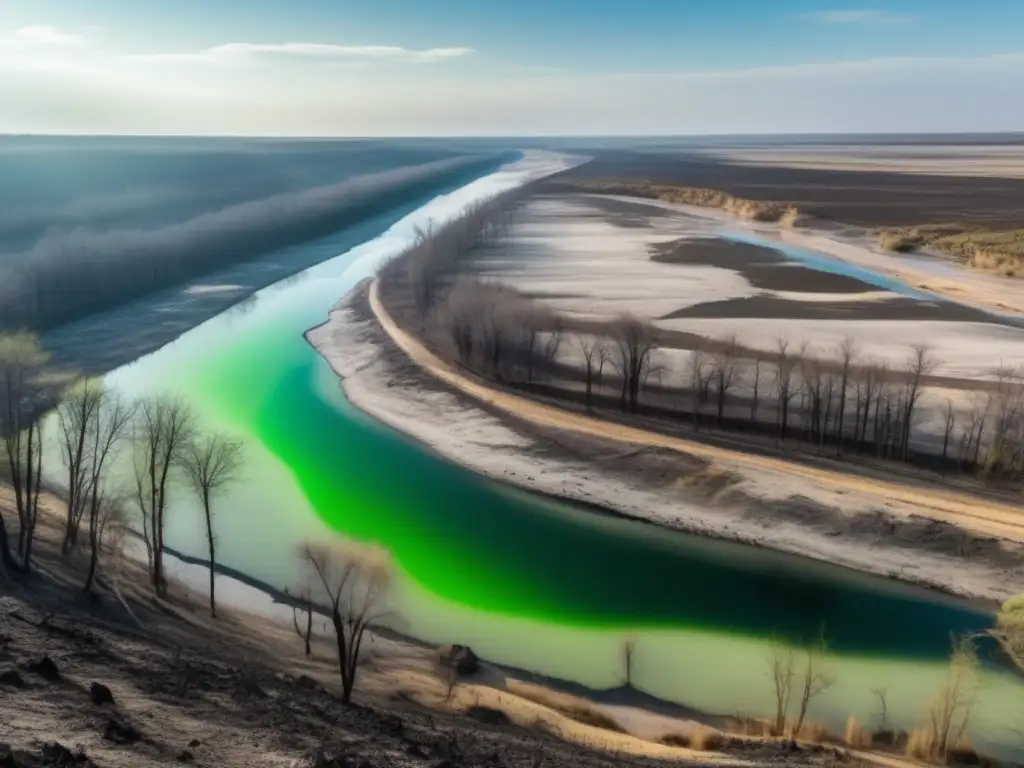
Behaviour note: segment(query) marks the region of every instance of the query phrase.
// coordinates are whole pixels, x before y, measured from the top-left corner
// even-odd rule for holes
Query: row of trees
[[[243,203],[152,230],[139,229],[99,232],[83,229],[49,232],[26,252],[4,254],[0,260],[0,331],[24,328],[44,330],[120,305],[128,301],[286,246],[326,235],[422,197],[495,165],[494,155],[452,158],[352,179],[336,184]]]
[[[458,262],[478,247],[493,245],[508,234],[523,195],[519,190],[475,206],[450,223],[421,231],[413,249],[384,269],[384,298],[405,288],[412,298],[414,320],[424,335],[462,365],[486,377],[509,384],[545,382],[551,387],[581,391],[588,409],[613,392],[622,412],[637,413],[643,398],[690,420],[695,430],[712,426],[774,434],[779,443],[795,438],[841,456],[848,450],[872,453],[879,458],[906,461],[915,453],[932,453],[944,466],[983,470],[989,477],[1006,480],[1024,478],[1024,374],[1001,369],[994,385],[945,400],[942,409],[942,430],[930,444],[914,429],[921,422],[922,398],[942,364],[928,345],[913,345],[900,365],[872,359],[850,337],[824,350],[780,336],[770,350],[746,349],[737,336],[708,340],[690,352],[683,368],[670,366],[666,334],[644,319],[628,315],[601,322],[574,323],[576,330],[570,334],[569,322],[544,305],[501,283],[459,273]]]
[[[130,402],[98,381],[58,379],[46,374],[46,356],[35,337],[24,333],[0,337],[0,433],[4,439],[7,474],[15,497],[19,535],[15,549],[8,539],[6,522],[0,513],[0,557],[7,572],[30,573],[33,565],[33,547],[44,475],[62,474],[64,502],[62,554],[68,557],[84,548],[90,555],[83,588],[90,592],[96,583],[105,541],[120,539],[133,523],[141,526],[152,586],[161,595],[166,593],[167,583],[163,564],[167,515],[172,495],[183,486],[190,488],[202,506],[208,546],[211,614],[216,615],[215,589],[216,541],[213,503],[222,490],[239,476],[243,459],[242,444],[220,433],[203,433],[195,413],[180,399],[162,396]],[[56,446],[61,467],[44,467],[44,436]],[[51,412],[48,407],[56,399],[58,406]]]

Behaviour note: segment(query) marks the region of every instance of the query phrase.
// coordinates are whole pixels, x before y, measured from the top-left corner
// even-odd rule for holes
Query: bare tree
[[[305,656],[309,659],[312,655],[312,634],[313,608],[311,601],[311,591],[308,585],[294,597],[286,587],[285,594],[292,599],[292,608],[293,626],[296,633],[303,641]],[[300,624],[299,613],[305,613],[304,626]]]
[[[847,407],[847,396],[853,367],[858,356],[858,349],[855,341],[852,336],[845,336],[838,348],[838,354],[841,366],[840,388],[839,395],[839,408],[836,431],[838,442],[838,455],[842,455],[845,432],[845,418]]]
[[[195,413],[182,400],[165,396],[143,399],[138,405],[135,429],[135,450],[133,460],[135,480],[135,500],[141,513],[150,561],[151,582],[159,595],[166,594],[166,581],[163,568],[165,517],[174,475],[180,468],[195,434],[196,424]]]
[[[36,336],[22,332],[0,336],[0,435],[3,439],[7,463],[19,521],[18,555],[21,562],[16,562],[12,556],[5,520],[0,515],[0,557],[5,568],[10,571],[29,571],[31,567],[32,546],[38,513],[42,468],[42,441],[40,413],[40,399],[42,395],[41,373],[49,357],[42,349]]]
[[[606,358],[605,340],[601,337],[589,334],[578,334],[575,339],[583,357],[585,368],[585,403],[588,408],[592,405],[592,389],[596,379],[599,384],[600,371]]]
[[[206,528],[209,559],[209,593],[211,617],[216,618],[215,585],[216,561],[216,538],[214,530],[213,501],[229,484],[236,481],[244,460],[242,443],[220,434],[212,434],[192,440],[184,451],[182,463],[194,491],[202,502]]]
[[[910,433],[912,428],[914,412],[920,398],[922,381],[927,376],[931,375],[939,366],[939,362],[934,357],[931,347],[925,344],[919,344],[912,347],[906,366],[909,377],[906,387],[906,393],[903,399],[902,432],[901,446],[902,450],[902,458],[905,462],[908,457]]]
[[[632,315],[622,315],[614,322],[611,329],[617,352],[616,366],[622,377],[622,391],[620,399],[622,410],[628,410],[635,413],[638,409],[640,390],[650,366],[650,357],[655,345],[653,328],[650,324]]]
[[[720,429],[723,423],[725,405],[728,392],[733,388],[738,368],[737,356],[739,351],[738,337],[734,334],[722,341],[719,349],[715,352],[712,363],[712,375],[715,387],[717,408],[716,415],[716,423]]]
[[[961,638],[955,642],[947,673],[946,681],[934,700],[929,712],[929,732],[932,757],[946,759],[950,749],[961,743],[969,728],[971,716],[977,693],[977,679],[978,659],[970,638]]]
[[[89,529],[90,562],[84,587],[85,592],[91,591],[100,559],[105,532],[111,523],[120,524],[125,516],[123,498],[109,487],[108,471],[125,437],[134,414],[134,407],[125,404],[119,393],[111,390],[98,389],[94,425],[89,429],[88,440],[85,493],[88,499],[87,510]]]
[[[800,690],[800,701],[798,718],[794,731],[795,736],[799,735],[804,723],[812,700],[836,683],[835,678],[824,669],[822,657],[826,649],[825,640],[823,634],[818,640],[808,645],[805,651],[805,661],[802,684]]]
[[[628,687],[632,687],[633,681],[633,663],[636,649],[637,641],[636,637],[629,637],[622,643],[622,649],[625,672],[624,684]]]
[[[784,733],[792,696],[797,666],[797,653],[795,649],[776,639],[772,645],[769,658],[769,664],[776,707],[776,712],[773,733],[780,736]]]
[[[373,621],[379,620],[390,581],[390,568],[385,554],[381,550],[338,543],[333,545],[307,544],[302,547],[301,556],[317,577],[329,602],[331,618],[336,637],[342,686],[342,702],[348,704],[355,686],[365,632]]]
[[[689,361],[692,418],[695,429],[699,429],[701,418],[701,405],[704,401],[706,382],[710,377],[709,369],[710,362],[702,350],[695,349],[690,352]]]
[[[759,353],[754,356],[754,365],[752,379],[752,390],[750,420],[752,424],[756,424],[758,411],[760,403],[760,391],[761,377],[762,357]]]
[[[777,403],[777,425],[779,429],[779,437],[781,441],[785,441],[791,403],[796,394],[793,387],[794,374],[806,353],[806,343],[794,354],[790,347],[790,341],[781,334],[776,341],[776,365],[775,388]]]
[[[942,457],[944,463],[947,458],[950,439],[954,431],[956,414],[952,398],[947,398],[945,408],[945,414],[943,440]]]
[[[62,461],[67,473],[67,483],[66,488],[67,500],[64,538],[62,544],[62,553],[67,556],[76,543],[80,521],[85,512],[88,501],[87,490],[90,434],[95,430],[103,394],[101,382],[87,379],[78,383],[68,391],[57,409],[58,437]]]

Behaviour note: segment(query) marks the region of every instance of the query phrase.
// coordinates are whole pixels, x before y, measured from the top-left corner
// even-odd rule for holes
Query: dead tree
[[[750,418],[751,423],[756,425],[757,421],[757,417],[760,401],[760,390],[761,374],[762,358],[760,354],[756,354],[754,358],[754,362],[752,382],[752,392]]]
[[[847,405],[847,394],[851,376],[858,354],[856,343],[852,336],[845,336],[838,348],[839,358],[841,366],[839,400],[839,407],[836,434],[838,443],[837,454],[842,456],[845,434],[845,420]]]
[[[166,581],[163,565],[165,519],[169,496],[176,474],[182,467],[186,452],[194,437],[196,429],[196,416],[183,400],[165,396],[143,399],[138,405],[134,436],[135,446],[133,460],[135,501],[141,514],[149,559],[151,584],[160,596],[166,594]]]
[[[802,345],[799,351],[794,354],[790,348],[790,343],[788,339],[780,335],[777,340],[776,349],[776,366],[775,387],[777,402],[777,422],[779,440],[785,441],[787,433],[790,406],[796,394],[793,387],[794,373],[799,366],[806,352],[806,344]]]
[[[313,609],[311,601],[311,592],[308,584],[298,595],[292,596],[288,589],[285,589],[285,593],[292,601],[292,610],[293,626],[296,633],[303,641],[305,656],[309,659],[312,655],[312,635]],[[300,625],[299,612],[305,612],[304,626]]]
[[[372,622],[379,620],[390,579],[389,565],[385,555],[379,550],[339,543],[335,545],[307,544],[301,550],[301,556],[316,576],[329,603],[329,608],[336,639],[340,673],[342,681],[342,703],[349,704],[356,683],[365,633]]]
[[[616,366],[622,376],[622,388],[619,407],[634,413],[638,410],[640,391],[645,375],[649,372],[651,354],[654,348],[654,331],[650,324],[632,315],[623,315],[614,322],[611,328],[612,337],[617,349]]]
[[[775,720],[773,726],[773,735],[782,736],[785,732],[789,709],[792,696],[797,664],[797,655],[796,650],[776,639],[772,645],[769,658],[769,667],[773,688],[775,704]]]
[[[67,474],[65,530],[62,545],[62,554],[68,555],[76,543],[79,525],[87,506],[88,449],[90,435],[95,429],[103,393],[101,382],[93,380],[84,380],[71,388],[57,408],[58,436],[61,458]]]
[[[39,379],[48,358],[34,335],[26,333],[0,336],[0,436],[3,440],[10,482],[13,489],[19,522],[19,534],[17,551],[20,563],[15,561],[12,555],[5,522],[0,514],[0,557],[5,568],[10,571],[29,571],[31,567],[32,548],[37,519],[42,470],[42,425],[40,417],[40,403],[45,391]]]
[[[119,393],[109,390],[100,390],[94,425],[89,431],[89,440],[86,485],[90,562],[83,590],[90,593],[97,572],[106,530],[111,523],[124,524],[125,520],[123,500],[118,492],[111,490],[108,483],[108,472],[125,438],[134,414],[134,407],[125,404]]]
[[[945,411],[943,442],[942,454],[943,466],[947,460],[950,438],[954,431],[956,414],[952,398],[947,398],[946,402]]]
[[[589,409],[592,404],[592,392],[594,383],[600,383],[600,369],[603,365],[606,354],[605,343],[603,337],[587,334],[577,334],[576,341],[584,360],[585,388],[585,404]]]
[[[736,335],[734,334],[722,342],[712,361],[712,375],[716,392],[716,422],[719,428],[723,426],[724,412],[727,395],[734,385],[738,367],[737,357],[739,349],[739,345]]]
[[[933,355],[930,347],[924,343],[913,346],[907,362],[907,372],[909,377],[906,385],[901,422],[901,457],[904,462],[908,459],[909,443],[915,409],[920,398],[922,381],[925,377],[931,375],[940,365]]]
[[[824,637],[820,637],[816,642],[809,644],[805,650],[805,659],[802,684],[800,690],[800,701],[798,717],[793,733],[795,737],[799,737],[812,700],[836,683],[835,677],[826,671],[823,664],[823,656],[826,649]]]
[[[700,429],[701,411],[701,406],[705,398],[705,391],[706,382],[709,378],[709,368],[710,362],[702,350],[695,349],[690,352],[689,360],[690,372],[691,404],[693,425],[695,429]]]
[[[212,434],[192,441],[183,451],[182,464],[194,491],[202,503],[208,544],[209,564],[209,596],[211,617],[216,618],[215,585],[216,561],[216,536],[214,530],[214,518],[213,501],[228,485],[237,480],[244,460],[242,443],[220,434]]]

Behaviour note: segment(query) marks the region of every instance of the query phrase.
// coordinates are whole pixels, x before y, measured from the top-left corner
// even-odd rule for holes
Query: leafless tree
[[[183,451],[182,464],[194,491],[202,503],[207,536],[209,560],[209,593],[211,617],[216,618],[215,585],[216,561],[216,536],[214,530],[214,519],[213,500],[231,483],[237,481],[244,459],[242,443],[221,434],[214,433],[194,439]]]
[[[955,429],[956,412],[952,398],[947,398],[945,408],[944,429],[942,455],[943,463],[947,458],[950,439]]]
[[[85,495],[89,528],[90,562],[84,587],[85,592],[91,591],[100,559],[105,532],[111,524],[123,524],[125,516],[122,494],[110,487],[108,473],[126,435],[134,414],[134,407],[127,405],[116,391],[100,388],[93,425],[88,431]]]
[[[303,641],[305,656],[309,659],[312,655],[312,635],[313,609],[311,601],[311,591],[308,584],[305,588],[293,597],[287,587],[284,592],[292,601],[292,610],[293,626],[296,633]],[[305,613],[304,626],[300,623],[299,613]]]
[[[873,689],[872,693],[879,699],[879,714],[878,731],[885,732],[889,730],[888,705],[887,700],[887,688]]]
[[[805,650],[805,662],[803,672],[803,678],[800,690],[800,701],[798,718],[794,731],[794,735],[799,735],[802,728],[812,700],[836,683],[835,677],[824,668],[823,655],[826,649],[823,635],[816,641],[809,644]]]
[[[606,352],[605,341],[603,337],[590,334],[577,334],[576,343],[583,357],[584,362],[585,388],[585,403],[588,408],[592,405],[592,390],[596,379],[599,384],[600,370],[607,356]]]
[[[769,665],[776,707],[776,713],[773,731],[775,735],[782,736],[785,730],[796,675],[798,655],[795,649],[779,640],[775,640],[772,645],[769,658]]]
[[[34,335],[23,332],[0,336],[0,436],[3,440],[10,481],[14,491],[15,503],[19,521],[18,555],[21,563],[16,562],[12,556],[5,522],[0,515],[0,557],[5,568],[10,571],[29,571],[31,567],[32,548],[37,519],[42,470],[42,425],[39,412],[39,402],[43,392],[41,376],[48,357]]]
[[[903,399],[902,430],[901,444],[902,452],[902,458],[905,462],[908,457],[910,432],[912,428],[914,413],[920,397],[923,379],[933,373],[939,367],[939,362],[934,356],[932,349],[926,343],[913,346],[907,361],[906,368],[909,377],[906,386],[906,393]]]
[[[336,637],[342,686],[342,702],[348,704],[355,686],[365,632],[373,621],[379,620],[390,580],[390,569],[385,555],[379,550],[337,543],[333,545],[323,544],[307,544],[302,547],[301,556],[318,579],[329,602],[331,618]]]
[[[786,438],[790,407],[793,399],[797,393],[793,386],[794,373],[800,365],[806,353],[806,344],[802,345],[799,350],[794,353],[787,338],[780,335],[776,343],[776,365],[775,388],[777,404],[777,424],[779,428],[779,437],[783,442]]]
[[[845,336],[838,348],[838,355],[841,366],[839,401],[839,408],[836,431],[838,442],[838,454],[842,456],[845,433],[845,419],[847,407],[847,398],[851,375],[859,353],[856,343],[852,336]]]
[[[752,424],[757,424],[757,416],[760,403],[760,391],[761,377],[762,357],[759,353],[755,355],[752,376],[750,420]]]
[[[689,377],[690,381],[692,418],[695,429],[699,429],[701,417],[701,406],[705,399],[706,383],[710,377],[710,362],[703,350],[695,349],[690,352],[689,359]]]
[[[716,394],[716,424],[721,427],[723,423],[725,404],[728,393],[734,386],[738,368],[739,343],[736,335],[734,334],[721,341],[720,345],[713,357],[712,366],[712,373]]]
[[[973,708],[976,700],[978,659],[970,638],[961,638],[955,642],[945,682],[935,699],[929,711],[929,729],[932,757],[946,759],[950,749],[961,743],[969,728]]]
[[[98,381],[86,379],[71,387],[57,409],[58,437],[62,461],[67,473],[66,493],[67,497],[65,530],[61,553],[68,555],[76,542],[79,525],[87,507],[88,451],[90,434],[95,430],[103,395],[102,383]]]
[[[629,637],[623,643],[622,648],[625,673],[624,684],[628,687],[632,687],[633,681],[633,662],[635,654],[637,642],[636,637]]]
[[[196,431],[196,415],[183,400],[166,396],[158,396],[145,399],[138,403],[134,437],[135,445],[133,460],[135,501],[141,514],[150,562],[150,575],[152,584],[159,595],[166,594],[166,580],[163,567],[165,519],[169,496],[177,472],[182,468],[183,462]]]
[[[654,331],[650,324],[632,315],[622,315],[612,324],[611,333],[617,352],[616,366],[622,377],[621,408],[635,413],[638,409],[640,390],[645,377],[649,370],[651,354],[655,345]]]

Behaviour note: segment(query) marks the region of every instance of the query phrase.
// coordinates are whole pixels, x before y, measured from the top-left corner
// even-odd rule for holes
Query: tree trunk
[[[204,494],[204,509],[206,521],[209,553],[209,593],[211,617],[216,619],[215,592],[215,541],[212,524],[212,513],[209,497]]]
[[[585,395],[585,403],[588,409],[591,407],[592,399],[592,392],[593,370],[590,364],[588,362],[586,369],[585,384],[586,388]]]
[[[0,515],[0,561],[5,569],[9,573],[16,572],[20,572],[21,568],[14,558],[11,551],[9,538],[5,522]]]

